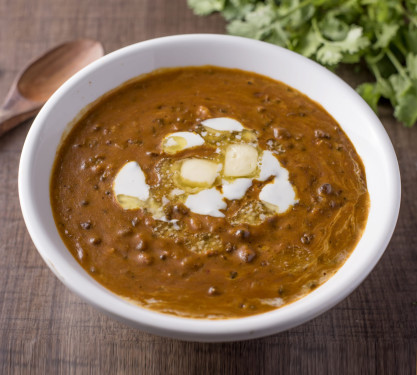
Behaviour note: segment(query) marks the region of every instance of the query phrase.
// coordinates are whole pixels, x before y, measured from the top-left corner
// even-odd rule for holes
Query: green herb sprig
[[[214,12],[220,12],[227,22],[227,31],[232,34],[261,40],[285,47],[315,60],[331,69],[335,69],[339,63],[358,64],[363,61],[375,78],[375,82],[367,82],[356,87],[359,93],[376,112],[381,98],[387,98],[394,108],[394,116],[406,126],[413,126],[417,120],[417,0],[234,0],[188,0],[188,4],[197,15],[207,15]]]

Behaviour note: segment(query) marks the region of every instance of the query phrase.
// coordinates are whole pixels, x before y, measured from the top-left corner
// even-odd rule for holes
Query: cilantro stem
[[[408,14],[405,14],[405,15],[413,25],[417,27],[417,18],[414,17]]]
[[[329,41],[325,39],[322,35],[317,23],[317,21],[314,17],[314,19],[312,19],[312,25],[313,29],[317,35],[317,36],[321,43],[328,43]]]
[[[368,64],[370,69],[372,70],[372,72],[375,76],[377,81],[381,80],[383,79],[379,70],[376,64]]]
[[[379,62],[385,55],[385,51],[383,50],[381,50],[376,56],[372,56],[370,55],[366,57],[366,61],[370,64],[375,64]]]
[[[389,59],[397,70],[400,75],[407,80],[409,80],[409,78],[405,70],[394,54],[393,54],[391,50],[387,49],[386,50],[386,55],[387,55]]]
[[[399,4],[401,11],[402,15],[408,19],[414,26],[417,26],[417,18],[416,18],[411,14],[412,12],[413,11],[407,8],[409,7],[404,7],[400,2]]]
[[[394,43],[395,45],[404,56],[408,55],[407,54],[406,48],[404,47],[403,43],[399,40],[395,40]]]

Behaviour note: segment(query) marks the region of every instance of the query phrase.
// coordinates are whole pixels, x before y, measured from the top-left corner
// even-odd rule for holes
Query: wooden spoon
[[[36,115],[46,101],[65,81],[82,68],[102,56],[104,52],[102,45],[97,41],[85,39],[64,43],[49,51],[31,63],[17,76],[10,89],[3,104],[0,107],[0,136],[18,125],[22,122]]]

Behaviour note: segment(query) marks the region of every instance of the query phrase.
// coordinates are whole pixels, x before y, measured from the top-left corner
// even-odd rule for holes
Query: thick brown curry
[[[281,83],[260,75],[243,71],[206,66],[169,69],[154,72],[127,83],[100,99],[77,121],[59,147],[51,178],[51,203],[57,228],[68,249],[86,271],[100,283],[115,293],[148,308],[167,313],[198,318],[220,318],[241,317],[265,312],[296,300],[313,290],[334,274],[353,250],[364,229],[368,213],[369,201],[363,164],[350,141],[336,122],[322,107],[299,92]],[[219,144],[216,140],[169,155],[161,147],[165,135],[180,131],[191,131],[201,134],[203,119],[229,117],[238,120],[257,137],[258,147],[263,150],[272,150],[281,164],[289,173],[289,180],[296,190],[298,201],[284,213],[273,213],[258,201],[260,190],[267,182],[255,180],[242,199],[227,200],[223,217],[195,214],[180,201],[164,199],[175,186],[168,173],[172,165],[191,157],[210,159]],[[113,185],[117,173],[125,164],[135,160],[141,167],[155,199],[164,200],[163,210],[165,217],[177,224],[156,220],[146,208],[123,209],[113,193]],[[233,142],[233,134],[223,135],[227,142]]]

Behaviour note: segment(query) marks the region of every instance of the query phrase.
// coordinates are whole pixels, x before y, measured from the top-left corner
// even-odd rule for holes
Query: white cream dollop
[[[203,190],[196,194],[189,195],[185,202],[185,206],[189,208],[193,212],[197,214],[203,215],[207,215],[215,217],[224,217],[225,215],[218,210],[227,208],[227,206],[223,199],[222,194],[215,188],[208,189]]]
[[[121,168],[116,177],[113,184],[113,190],[116,198],[120,195],[135,197],[143,201],[147,200],[149,197],[149,191],[150,187],[146,182],[145,176],[139,164],[135,160],[127,163]]]
[[[272,182],[264,186],[259,194],[259,199],[265,203],[273,206],[277,213],[282,213],[288,210],[288,208],[298,202],[296,198],[296,194],[293,187],[289,181],[289,174],[287,170],[281,166],[277,158],[269,151],[264,151],[261,162],[261,169],[259,179],[260,181],[264,181],[274,175]]]
[[[241,131],[245,129],[242,124],[238,121],[234,119],[226,117],[223,117],[219,118],[213,118],[205,120],[201,122],[204,126],[210,129],[220,131],[226,131],[230,132],[235,131]]]
[[[271,151],[263,151],[262,158],[260,162],[260,174],[257,180],[263,181],[267,180],[271,176],[276,176],[282,173],[288,173],[286,169],[281,166],[278,160]]]
[[[252,184],[252,179],[248,178],[238,178],[234,180],[230,182],[229,182],[225,180],[222,181],[222,187],[223,195],[226,199],[230,200],[241,199],[246,193],[246,192]]]

